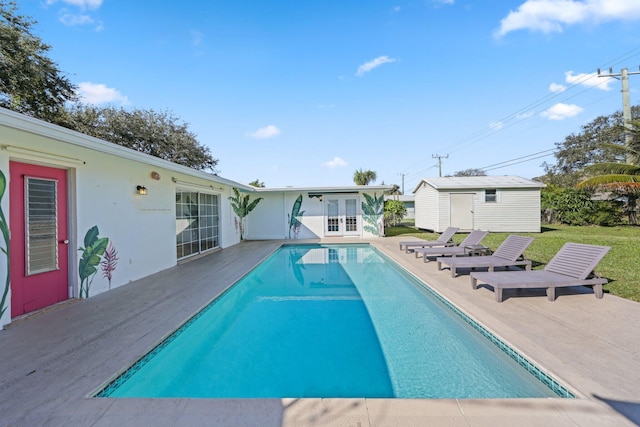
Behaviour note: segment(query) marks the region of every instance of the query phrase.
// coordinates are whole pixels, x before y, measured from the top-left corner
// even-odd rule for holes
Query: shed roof
[[[546,185],[542,183],[517,176],[474,176],[470,177],[447,177],[423,178],[413,190],[414,194],[420,187],[424,183],[438,190],[455,189],[493,189],[516,188],[544,188]]]

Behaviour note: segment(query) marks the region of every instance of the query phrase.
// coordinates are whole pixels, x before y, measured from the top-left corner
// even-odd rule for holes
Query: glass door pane
[[[26,177],[25,182],[26,220],[26,274],[31,275],[58,269],[58,240],[57,217],[57,181]]]
[[[335,199],[327,200],[327,227],[326,231],[329,233],[336,233],[340,231],[339,226],[339,200]]]
[[[358,231],[357,222],[357,199],[345,199],[345,232],[349,232],[353,233]]]

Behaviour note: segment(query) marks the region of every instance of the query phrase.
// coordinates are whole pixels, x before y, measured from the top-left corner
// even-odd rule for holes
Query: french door
[[[69,298],[69,282],[68,259],[69,253],[67,189],[67,170],[13,162],[10,162],[10,219],[11,239],[10,243],[11,311],[12,317],[43,308]]]
[[[326,197],[325,210],[325,236],[358,236],[361,234],[360,229],[360,217],[358,207],[358,196],[335,196],[331,195]]]

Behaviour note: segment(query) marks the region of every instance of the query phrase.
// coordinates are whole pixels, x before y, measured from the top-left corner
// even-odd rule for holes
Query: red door
[[[11,316],[13,317],[45,307],[67,299],[69,282],[68,269],[68,230],[67,207],[67,170],[13,162],[10,162],[10,223],[11,237],[10,244]]]

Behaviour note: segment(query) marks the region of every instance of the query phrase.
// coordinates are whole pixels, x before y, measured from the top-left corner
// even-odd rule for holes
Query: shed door
[[[13,317],[48,306],[67,299],[69,295],[68,257],[67,210],[67,170],[10,162],[10,219],[11,239],[10,243],[11,313]]]
[[[473,216],[473,200],[474,194],[462,193],[452,193],[450,196],[450,226],[459,228],[462,230],[472,230],[474,225]]]

